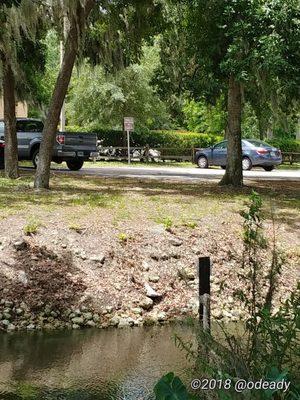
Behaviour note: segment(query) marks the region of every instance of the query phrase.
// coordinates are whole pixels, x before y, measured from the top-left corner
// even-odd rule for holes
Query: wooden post
[[[198,262],[199,282],[199,318],[200,324],[204,330],[210,330],[210,281],[211,265],[209,257],[200,257]]]
[[[145,162],[149,162],[150,161],[149,156],[149,152],[150,148],[149,144],[146,144],[144,154],[144,160]]]

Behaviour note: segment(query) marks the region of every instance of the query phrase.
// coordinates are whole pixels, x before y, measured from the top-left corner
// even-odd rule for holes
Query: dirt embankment
[[[122,229],[115,227],[104,219],[99,223],[87,224],[85,229],[71,229],[58,221],[62,221],[61,215],[52,216],[47,227],[41,227],[35,235],[20,238],[17,226],[17,216],[11,217],[11,223],[7,228],[7,234],[1,238],[0,315],[0,329],[11,331],[22,329],[50,329],[117,326],[121,327],[155,323],[164,323],[173,319],[183,319],[189,316],[196,316],[198,311],[198,283],[196,265],[199,256],[210,256],[213,264],[212,273],[212,316],[218,319],[237,321],[245,319],[245,311],[233,296],[233,291],[244,286],[237,276],[241,263],[242,244],[241,237],[241,219],[235,215],[235,221],[229,213],[220,220],[219,216],[205,217],[198,226],[167,227],[156,223],[124,222]],[[287,230],[283,224],[278,229],[279,238],[284,236],[286,257],[276,295],[276,306],[286,299],[297,283],[299,254],[296,249],[294,233]],[[272,230],[271,226],[266,226],[267,232]],[[266,270],[269,265],[266,256]]]

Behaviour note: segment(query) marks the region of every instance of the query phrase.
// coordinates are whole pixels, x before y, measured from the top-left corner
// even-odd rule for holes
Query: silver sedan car
[[[267,171],[272,171],[274,167],[282,163],[282,155],[280,150],[262,141],[255,139],[242,139],[242,164],[243,170],[251,170],[253,166],[258,166],[263,168]],[[227,158],[227,139],[215,145],[204,149],[199,149],[195,154],[195,163],[201,168],[207,168],[210,166],[220,166],[224,169],[226,168]]]

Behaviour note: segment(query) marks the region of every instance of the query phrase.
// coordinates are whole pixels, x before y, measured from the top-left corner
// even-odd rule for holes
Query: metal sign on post
[[[127,135],[127,139],[128,157],[128,163],[129,165],[131,161],[130,158],[130,132],[133,132],[134,130],[134,118],[132,117],[124,117],[124,130],[126,131]]]

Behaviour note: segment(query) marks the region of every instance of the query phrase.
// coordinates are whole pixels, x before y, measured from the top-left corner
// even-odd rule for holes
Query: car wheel
[[[246,171],[248,171],[252,169],[252,164],[251,160],[247,157],[243,157],[242,162],[242,169]]]
[[[70,159],[72,160],[67,160],[66,163],[68,167],[71,171],[77,171],[81,169],[84,163],[84,160],[80,159]]]
[[[226,170],[226,166],[224,165],[222,165],[221,168],[225,170]]]
[[[274,168],[274,166],[264,166],[263,169],[268,172],[272,171]]]
[[[39,159],[39,149],[37,149],[33,152],[32,157],[32,161],[34,168],[37,168],[37,166]]]
[[[197,161],[198,167],[201,168],[208,168],[208,161],[206,157],[204,156],[199,156],[198,160]]]

